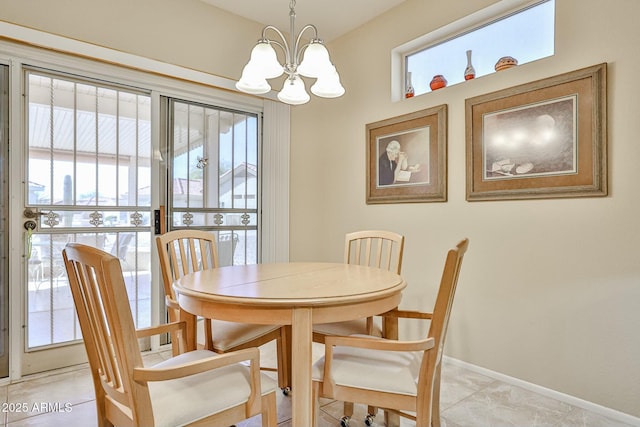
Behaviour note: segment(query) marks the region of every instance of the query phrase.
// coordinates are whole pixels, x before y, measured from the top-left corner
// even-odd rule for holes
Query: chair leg
[[[277,339],[276,346],[277,344],[277,361],[278,384],[281,389],[286,396],[290,390],[291,382],[291,335],[290,337],[291,330],[290,326],[283,326],[281,330],[281,337]],[[287,332],[287,328],[290,330]]]
[[[441,427],[440,408],[440,386],[441,364],[436,369],[435,377],[434,381],[432,397],[431,418],[431,425],[434,427]]]
[[[373,317],[367,317],[366,320],[366,334],[369,335],[373,335],[374,321]]]
[[[172,333],[171,336],[172,357],[178,356],[184,350],[180,348],[180,334],[179,332],[177,333]]]
[[[282,390],[287,386],[286,381],[286,374],[284,371],[285,356],[283,354],[284,350],[283,348],[284,342],[282,337],[277,339],[276,340],[276,346],[277,368],[277,373],[278,385]]]
[[[205,340],[204,344],[204,348],[211,351],[214,351],[213,340],[213,323],[212,319],[204,319],[204,336],[205,334],[204,340]]]
[[[344,402],[343,411],[344,414],[340,421],[342,427],[347,427],[349,426],[349,422],[352,416],[353,416],[354,408],[354,403],[352,402]]]
[[[277,427],[276,397],[274,391],[262,397],[262,403],[261,401],[262,409],[261,413],[262,415],[262,427]]]
[[[181,338],[187,338],[182,336],[183,332],[180,330],[169,333],[170,334],[172,353],[173,357],[177,356],[186,351],[186,348],[182,348],[185,347],[180,344],[185,341]],[[169,322],[174,322],[179,320],[179,311],[171,308],[167,307],[168,313],[169,314],[168,319]]]
[[[96,401],[97,423],[97,427],[114,427],[113,423],[107,419],[105,403],[105,392],[101,389],[95,388],[96,392]]]
[[[394,411],[390,411],[385,409],[384,414],[385,425],[389,427],[400,427],[400,417],[399,413]],[[416,426],[423,426],[423,425],[427,426],[428,424],[419,422],[421,421],[416,417]]]
[[[364,421],[367,426],[371,426],[373,425],[373,421],[378,411],[378,408],[374,406],[368,406],[367,413],[365,417]]]
[[[353,415],[354,409],[354,403],[352,402],[344,402],[344,414],[350,417]]]
[[[313,425],[315,426],[319,425],[319,418],[320,406],[319,397],[320,391],[319,391],[321,383],[316,381],[312,381],[312,415]]]
[[[383,317],[382,321],[382,325],[383,337],[389,339],[398,339],[399,335],[399,323],[397,318],[389,318]],[[387,426],[400,426],[400,418],[398,414],[390,412],[391,411],[384,410],[384,414],[385,422]],[[416,424],[420,426],[420,423]]]
[[[292,361],[292,332],[291,325],[284,325],[281,330],[281,338],[278,344],[278,382],[285,395],[288,395],[291,390],[292,372],[291,359]]]

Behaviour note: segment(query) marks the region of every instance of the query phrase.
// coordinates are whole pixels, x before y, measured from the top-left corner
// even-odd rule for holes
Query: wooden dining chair
[[[179,306],[172,285],[174,281],[186,274],[197,271],[219,267],[217,248],[214,234],[206,231],[188,229],[190,230],[175,230],[156,237],[156,241],[164,283],[165,299],[170,321],[177,321],[179,317]],[[199,346],[219,353],[225,353],[252,347],[258,347],[274,340],[276,341],[278,383],[282,390],[287,394],[290,388],[291,370],[289,360],[290,350],[286,350],[288,333],[285,333],[285,327],[276,325],[263,325],[231,322],[219,320],[204,319],[203,323],[198,321]],[[177,346],[176,334],[172,334],[173,351],[175,355],[180,351]]]
[[[371,336],[327,337],[325,341],[325,355],[313,365],[314,416],[317,416],[319,397],[372,405],[414,420],[418,427],[440,426],[440,411],[439,406],[441,366],[444,343],[462,261],[469,244],[468,239],[464,239],[454,248],[448,251],[434,308],[431,313],[396,309],[382,315],[386,317],[430,320],[430,326],[426,338],[414,341],[400,341]],[[342,419],[342,426],[348,426],[349,419]],[[414,412],[415,416],[406,412]]]
[[[398,274],[401,272],[404,246],[404,236],[393,232],[382,230],[367,230],[348,233],[345,237],[344,262],[348,264],[355,264],[380,268],[388,270]],[[326,336],[364,334],[382,336],[382,328],[374,322],[373,317],[349,321],[319,324],[315,324],[313,330],[313,342],[324,343]]]
[[[367,230],[348,233],[345,237],[344,262],[348,264],[354,264],[382,268],[398,274],[401,273],[404,244],[404,236],[390,231],[380,230]],[[373,317],[369,317],[347,321],[319,324],[315,324],[313,330],[313,342],[324,343],[327,336],[343,336],[355,334],[364,334],[378,336],[383,336],[384,318],[381,325],[375,322]],[[353,402],[345,402],[343,419],[349,419],[353,413]],[[370,406],[365,421],[368,423],[378,409]]]
[[[259,371],[259,350],[255,348],[221,355],[207,350],[197,350],[183,353],[152,366],[144,366],[137,339],[186,329],[186,322],[173,322],[136,331],[119,259],[104,251],[78,243],[68,243],[62,251],[63,258],[87,353],[96,396],[97,426],[162,426],[193,425],[226,426],[261,413],[263,427],[277,426],[275,381]]]

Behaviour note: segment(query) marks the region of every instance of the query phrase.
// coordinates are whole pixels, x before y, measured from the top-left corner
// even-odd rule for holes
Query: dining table
[[[196,316],[237,322],[259,324],[291,325],[291,374],[292,426],[313,426],[312,363],[312,336],[313,324],[344,321],[364,318],[389,311],[399,305],[406,282],[401,276],[385,269],[342,263],[306,262],[283,262],[228,266],[194,272],[180,278],[173,283],[180,308],[180,319],[186,321],[187,348],[196,349]]]

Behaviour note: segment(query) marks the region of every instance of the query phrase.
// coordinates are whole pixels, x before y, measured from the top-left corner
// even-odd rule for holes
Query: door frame
[[[263,262],[289,261],[289,186],[290,106],[269,100],[235,93],[224,89],[232,87],[234,81],[133,55],[122,56],[122,52],[34,30],[8,24],[4,27],[6,38],[0,41],[0,62],[9,65],[10,104],[9,131],[9,177],[23,177],[25,170],[24,138],[25,134],[22,70],[23,64],[83,75],[150,89],[152,94],[152,116],[159,117],[159,95],[185,98],[192,100],[260,113],[263,118],[262,189],[263,199],[261,251]],[[26,264],[24,239],[23,214],[25,193],[21,180],[10,179],[9,186],[9,283],[21,283],[25,282]],[[16,291],[15,287],[9,290],[10,307],[9,312],[9,358],[10,382],[23,377],[22,355],[25,341],[25,292]],[[159,162],[163,160],[159,150],[160,120],[156,120],[152,129],[152,145]],[[160,277],[156,251],[152,244],[152,276]],[[151,210],[158,209],[159,189],[152,193]],[[151,179],[159,178],[159,166],[154,163]],[[161,306],[160,297],[158,301],[158,320]],[[82,52],[82,58],[72,52]],[[25,42],[14,43],[11,39]]]
[[[9,312],[10,302],[9,289],[10,285],[9,276],[10,265],[9,256],[9,237],[10,225],[8,220],[9,206],[9,157],[9,113],[10,109],[8,95],[10,69],[9,65],[0,61],[0,66],[3,76],[7,78],[0,87],[0,91],[7,89],[7,93],[0,96],[0,120],[2,141],[0,143],[2,150],[0,154],[0,162],[2,162],[0,179],[2,180],[2,201],[3,229],[1,245],[2,245],[2,253],[4,258],[0,264],[2,267],[0,282],[1,289],[0,294],[4,296],[0,299],[0,324],[2,327],[0,331],[2,335],[0,339],[3,343],[3,350],[0,360],[0,378],[9,377],[10,338],[9,329],[10,322]]]

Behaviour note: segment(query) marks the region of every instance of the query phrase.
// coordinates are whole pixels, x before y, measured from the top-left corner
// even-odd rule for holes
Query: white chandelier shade
[[[329,53],[324,45],[319,42],[312,42],[307,47],[304,53],[303,61],[298,67],[298,73],[306,77],[317,78],[332,71],[335,71],[335,67],[332,64],[329,57]]]
[[[241,79],[236,84],[236,88],[246,93],[255,94],[263,94],[270,91],[271,87],[264,77],[261,76],[259,71],[247,64],[244,68]]]
[[[294,40],[295,20],[295,0],[290,2],[290,44],[282,34],[275,26],[268,26],[263,29],[262,37],[253,49],[248,63],[244,68],[240,79],[236,84],[236,88],[241,91],[252,94],[263,94],[268,92],[272,89],[267,80],[279,77],[284,73],[286,77],[282,89],[278,94],[278,99],[282,102],[293,105],[303,104],[311,100],[301,76],[317,79],[311,88],[311,92],[316,96],[328,98],[335,98],[343,95],[345,91],[335,67],[331,62],[329,54],[322,40],[317,37],[317,28],[312,25],[305,26]],[[299,47],[303,33],[310,28],[313,32],[313,37],[308,44]],[[285,57],[284,65],[279,61],[274,46],[278,46],[284,53]],[[279,35],[280,41],[266,38],[266,34],[270,30]],[[303,61],[298,61],[301,56]]]
[[[261,41],[252,49],[251,58],[247,66],[252,68],[254,72],[261,74],[266,79],[275,78],[281,76],[284,72],[284,68],[278,61],[276,53],[269,41]]]
[[[310,95],[306,92],[304,81],[298,76],[292,76],[284,81],[283,87],[277,96],[279,100],[285,103],[293,105],[299,105],[307,103],[310,99]]]
[[[342,96],[345,92],[345,90],[340,83],[338,73],[332,65],[332,71],[318,77],[315,84],[311,87],[311,91],[314,95],[327,98],[336,98]]]

